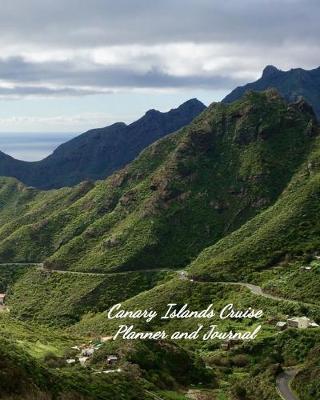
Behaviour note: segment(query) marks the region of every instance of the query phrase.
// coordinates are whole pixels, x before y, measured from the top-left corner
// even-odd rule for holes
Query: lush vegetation
[[[126,168],[105,181],[92,185],[85,183],[75,188],[49,192],[35,192],[9,219],[5,206],[0,216],[0,261],[28,261],[46,260],[48,267],[96,271],[145,269],[160,267],[184,266],[202,250],[238,228],[261,211],[274,203],[287,186],[314,146],[317,131],[312,114],[301,104],[288,106],[274,91],[261,94],[251,93],[232,105],[214,104],[198,117],[191,125],[153,144]],[[28,190],[15,184],[14,188],[21,194]],[[11,180],[3,186],[13,185]],[[305,198],[310,190],[301,194]]]
[[[0,292],[2,292],[3,293],[7,291],[9,287],[13,285],[16,281],[22,277],[24,273],[28,272],[30,268],[30,266],[18,265],[5,265],[5,264],[0,266]]]
[[[45,271],[37,269],[32,269],[22,277],[12,286],[6,303],[10,308],[12,316],[25,320],[34,320],[49,325],[62,326],[74,324],[79,321],[82,315],[86,313],[103,311],[110,306],[151,288],[164,279],[168,273],[159,271],[133,272],[104,275],[62,273]]]
[[[317,141],[309,158],[302,165],[294,176],[286,189],[275,204],[250,220],[239,229],[223,239],[213,246],[204,250],[195,261],[192,266],[195,273],[214,275],[248,276],[252,271],[264,269],[277,264],[299,259],[304,263],[310,261],[320,248],[319,235],[320,230],[319,221],[315,216],[319,215],[319,197],[320,177],[318,166],[320,159],[320,148]]]
[[[22,347],[16,347],[12,341],[0,338],[1,378],[0,383],[1,397],[10,400],[48,400],[52,399],[61,400],[118,399],[131,399],[144,398],[148,399],[141,385],[126,373],[111,377],[107,375],[95,375],[82,368],[69,369],[67,368],[62,369],[49,368],[44,361],[37,360],[26,353]]]
[[[301,370],[294,381],[294,389],[305,399],[317,398],[320,388],[313,382],[318,376],[319,329],[278,331],[275,324],[292,316],[308,316],[320,324],[319,282],[320,216],[320,155],[319,128],[310,107],[303,101],[288,105],[274,90],[263,93],[249,93],[234,104],[213,104],[189,126],[156,142],[141,153],[136,160],[104,181],[93,183],[85,182],[75,187],[44,192],[25,186],[12,178],[0,178],[0,261],[7,264],[0,267],[1,290],[7,292],[6,305],[11,310],[0,314],[0,335],[11,339],[1,344],[5,381],[10,382],[10,395],[27,396],[21,389],[33,390],[33,397],[46,396],[51,399],[146,399],[160,397],[167,400],[188,398],[227,400],[276,400],[275,378],[284,366],[299,366]],[[114,335],[120,324],[133,324],[136,331],[167,331],[168,337],[161,341],[114,341],[103,343],[84,367],[66,364],[66,358],[75,356],[73,345],[97,343],[100,336]],[[193,332],[199,323],[207,333],[211,324],[216,324],[219,331],[252,331],[261,323],[263,329],[254,342],[239,343],[226,351],[219,340],[169,340],[173,332]],[[190,310],[204,310],[212,303],[217,315],[211,319],[161,319],[169,303],[175,303],[177,309],[187,303]],[[148,323],[143,319],[109,320],[105,311],[121,301],[123,310],[154,309],[159,315]],[[237,311],[251,307],[264,312],[262,319],[219,319],[219,311],[230,302]],[[247,287],[232,283],[247,282],[259,285],[279,299],[254,294]],[[119,357],[112,373],[106,359],[112,353]],[[15,371],[12,381],[21,380],[15,394],[9,370]],[[17,264],[21,262],[42,263],[34,266]],[[184,267],[189,275],[174,270]]]
[[[300,371],[294,380],[293,387],[300,397],[302,399],[308,400],[312,400],[320,397],[320,349],[319,345],[312,349],[307,357],[306,362],[304,366]]]

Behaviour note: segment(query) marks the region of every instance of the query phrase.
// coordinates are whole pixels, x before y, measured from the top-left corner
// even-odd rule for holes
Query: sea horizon
[[[16,159],[24,161],[39,161],[51,154],[58,146],[78,135],[80,133],[64,132],[0,132],[0,151]]]

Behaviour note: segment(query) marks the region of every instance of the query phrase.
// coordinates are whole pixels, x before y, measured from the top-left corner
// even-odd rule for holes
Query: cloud
[[[159,59],[159,55],[152,51],[148,56],[138,53],[133,55],[133,59],[129,57],[115,65],[114,61],[108,62],[100,60],[94,61],[95,54],[91,54],[92,58],[88,57],[85,62],[80,58],[75,57],[73,61],[50,61],[39,62],[29,61],[19,56],[4,59],[0,59],[0,96],[47,96],[51,95],[60,96],[75,96],[92,94],[107,93],[117,90],[142,88],[140,89],[187,88],[204,88],[219,89],[227,87],[232,87],[236,84],[237,80],[216,72],[212,73],[204,70],[198,64],[193,67],[191,62],[188,69],[184,72],[183,64],[185,56],[176,61],[176,66]],[[110,54],[111,50],[106,49],[106,53]],[[134,58],[137,65],[133,62]]]
[[[228,0],[221,1],[211,0],[164,0],[160,2],[147,0],[89,0],[54,0],[2,0],[1,8],[0,23],[4,44],[11,40],[30,41],[37,43],[51,43],[59,46],[66,44],[73,47],[143,43],[149,44],[188,41],[205,42],[232,42],[236,43],[246,40],[259,42],[264,41],[278,43],[287,39],[306,39],[316,42],[319,31],[318,22],[320,4],[318,0],[244,0],[240,1]]]
[[[97,113],[90,112],[86,113],[74,114],[67,115],[41,116],[34,116],[24,115],[12,117],[0,117],[0,125],[3,132],[11,131],[9,138],[6,133],[0,133],[0,142],[2,143],[6,141],[6,139],[13,139],[13,143],[19,143],[23,145],[28,138],[28,135],[25,135],[27,139],[23,139],[24,135],[19,133],[15,133],[15,129],[19,132],[22,125],[24,128],[24,132],[34,132],[34,126],[38,126],[38,131],[41,132],[42,141],[48,140],[45,138],[50,136],[45,128],[49,126],[51,132],[80,132],[84,130],[88,130],[93,127],[102,126],[106,126],[114,122],[114,115],[109,115],[105,113]],[[43,135],[44,130],[47,134]]]
[[[217,89],[229,90],[238,85],[257,78],[266,64],[273,64],[284,69],[301,66],[307,68],[316,67],[319,62],[319,30],[320,2],[316,0],[226,0],[222,1],[208,0],[164,0],[160,2],[147,0],[120,0],[116,2],[109,0],[27,0],[2,0],[0,18],[0,43],[1,47],[0,70],[0,97],[11,98],[30,96],[80,96],[126,90],[176,90],[188,88]]]

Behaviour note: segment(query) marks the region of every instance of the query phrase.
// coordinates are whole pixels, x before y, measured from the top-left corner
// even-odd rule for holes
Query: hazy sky
[[[313,68],[319,66],[320,42],[320,0],[151,0],[1,0],[0,25],[0,132],[80,132],[93,127],[107,125],[115,121],[133,121],[151,107],[166,111],[189,98],[196,97],[206,103],[220,99],[236,86],[257,79],[265,65],[272,64],[282,69],[288,69],[296,67]]]

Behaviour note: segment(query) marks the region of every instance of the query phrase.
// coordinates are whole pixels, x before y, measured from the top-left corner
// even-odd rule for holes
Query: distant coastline
[[[0,151],[1,151],[17,159],[27,161],[37,161],[43,159],[53,152],[53,150],[61,144],[78,135],[80,133],[56,132],[58,133],[30,132],[0,132]]]

